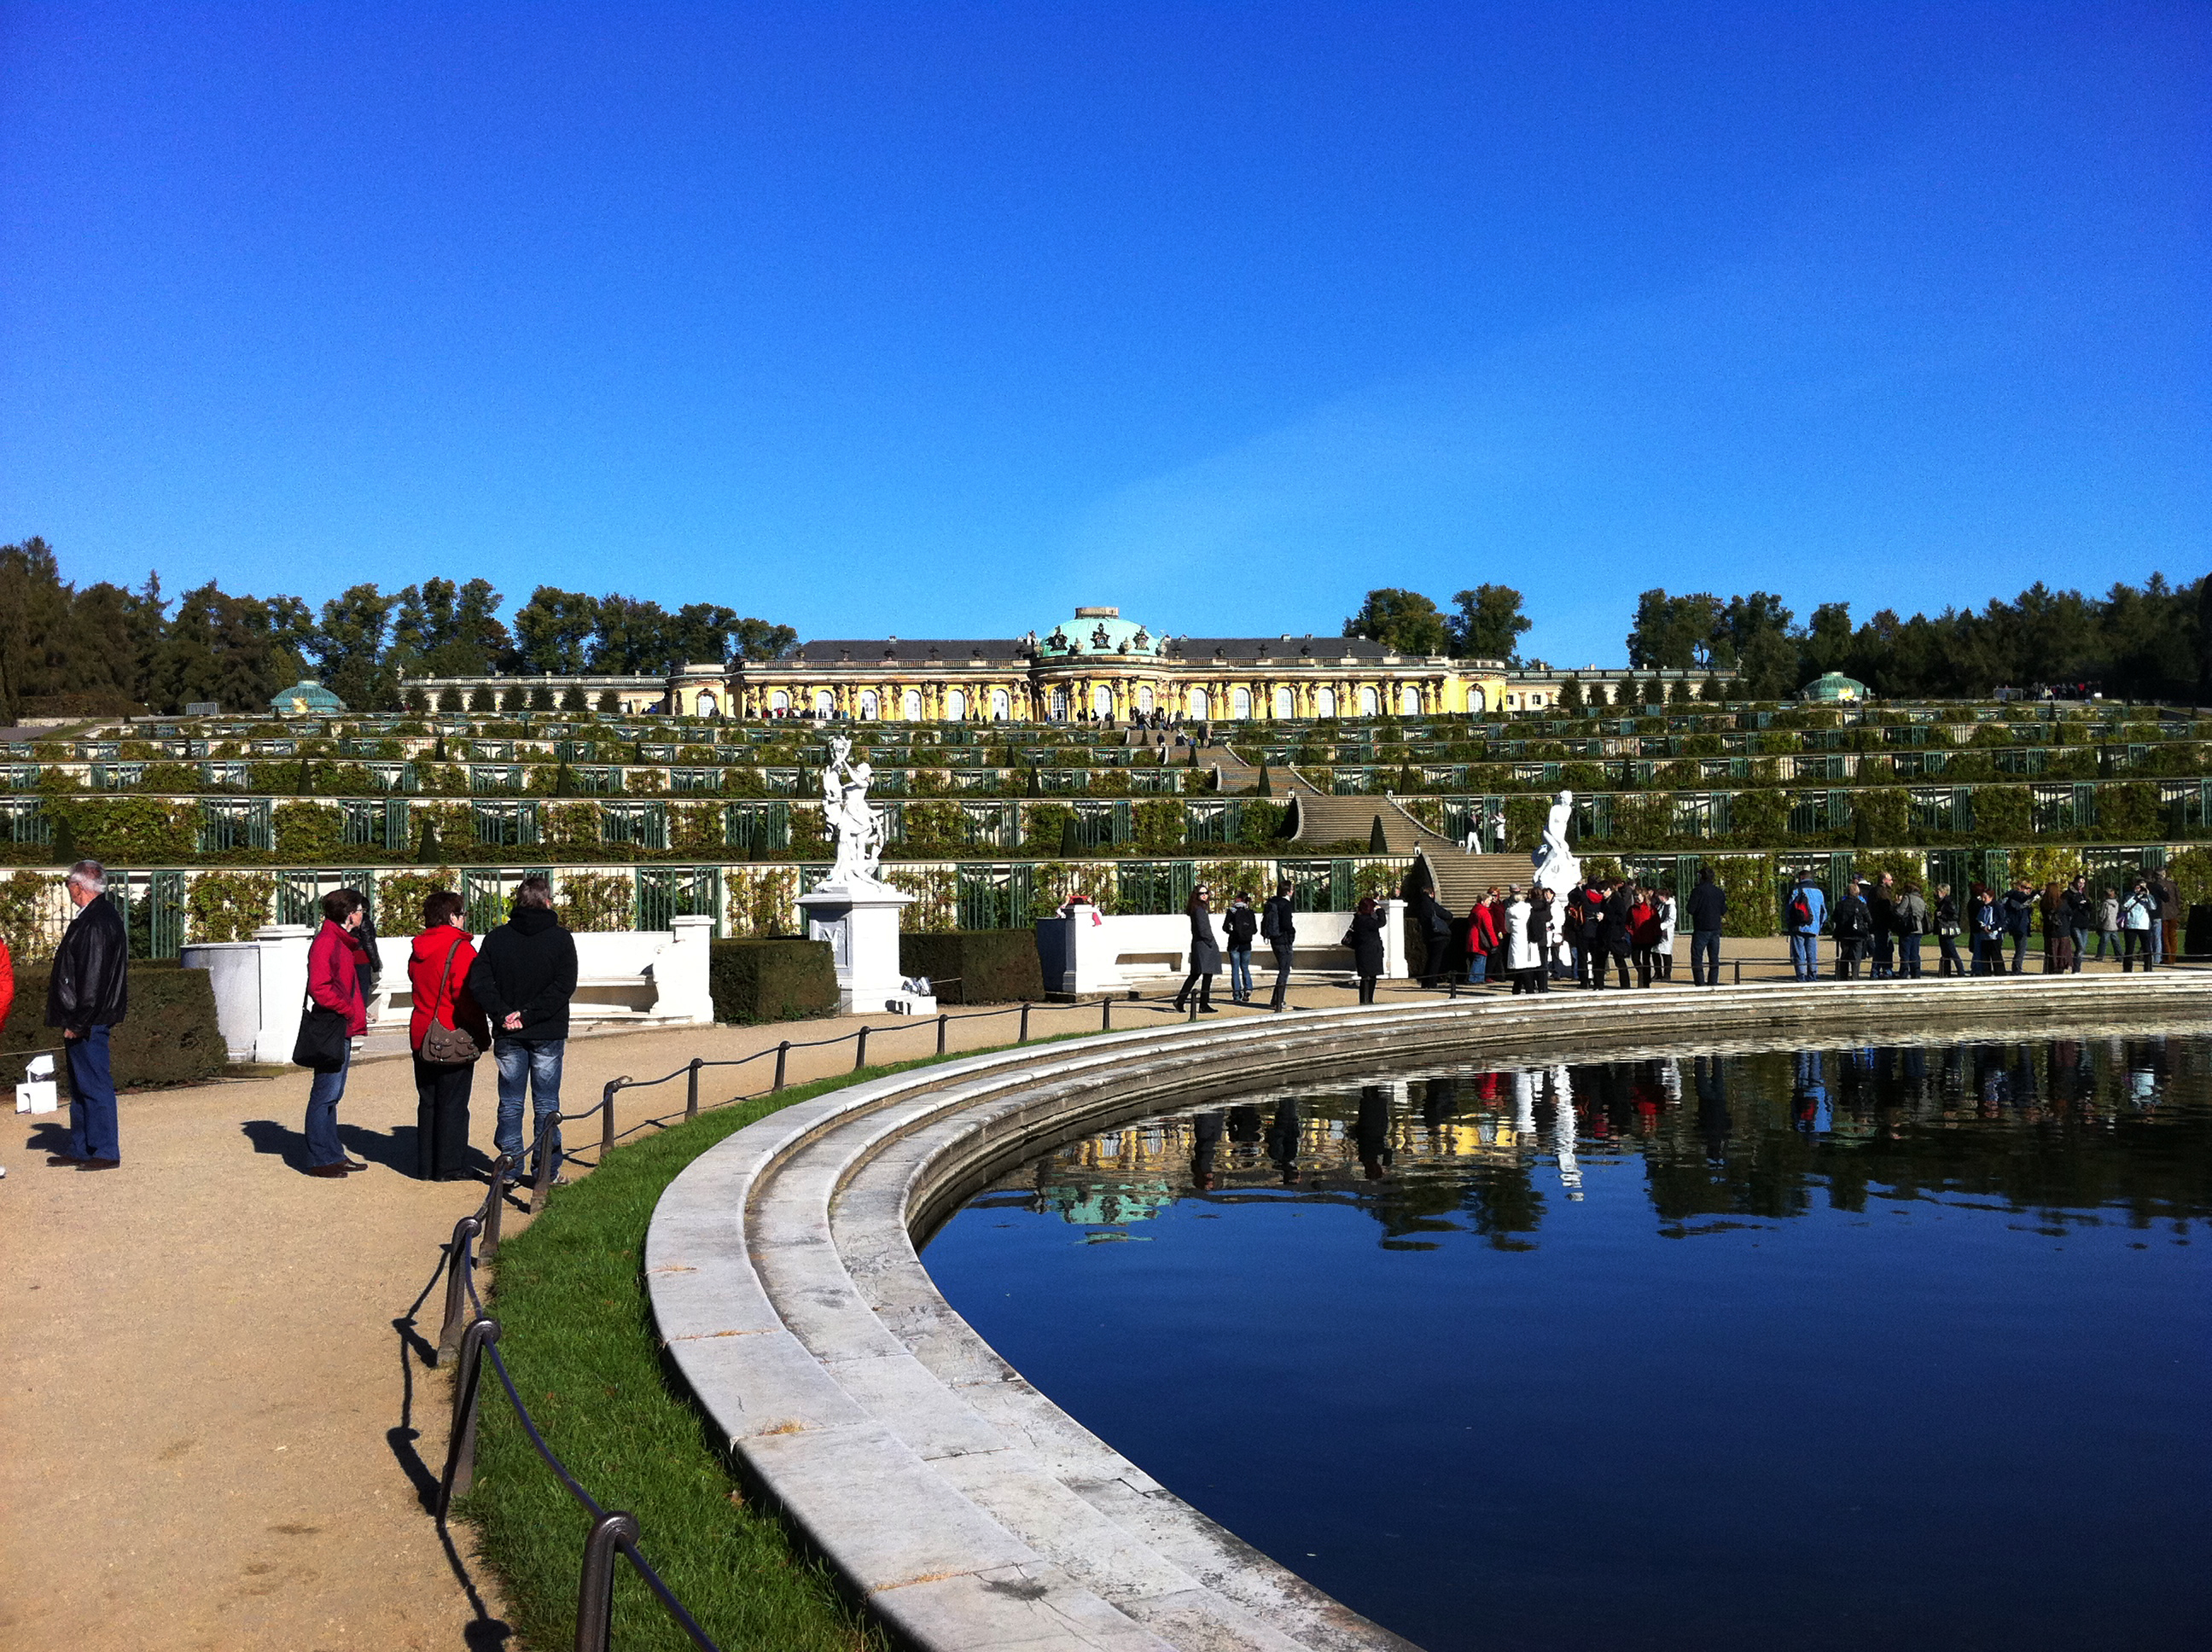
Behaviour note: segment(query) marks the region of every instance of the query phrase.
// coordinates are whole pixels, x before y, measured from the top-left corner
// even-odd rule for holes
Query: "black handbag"
[[[311,993],[305,995],[303,1011],[292,1058],[293,1064],[320,1072],[336,1072],[344,1065],[350,1036],[347,1017],[313,1002]]]

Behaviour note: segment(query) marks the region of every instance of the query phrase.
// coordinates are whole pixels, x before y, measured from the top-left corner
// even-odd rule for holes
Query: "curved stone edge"
[[[1182,1503],[1026,1383],[945,1301],[920,1261],[911,1233],[952,1197],[1052,1139],[1066,1139],[1103,1118],[1378,1061],[1540,1051],[1565,1041],[1577,1051],[1818,1029],[1939,1033],[2002,1017],[2003,1038],[2049,1022],[2212,1012],[2212,978],[2180,972],[2152,977],[1822,984],[1423,1002],[1152,1029],[979,1055],[838,1090],[773,1113],[704,1152],[664,1190],[648,1230],[644,1265],[658,1327],[670,1355],[738,1462],[860,1595],[911,1644],[929,1648],[1403,1649],[1409,1644],[1345,1607]]]

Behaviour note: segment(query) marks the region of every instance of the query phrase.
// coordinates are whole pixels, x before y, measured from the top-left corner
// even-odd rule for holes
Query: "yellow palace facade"
[[[487,693],[501,705],[546,686],[559,693],[578,686],[595,699],[611,689],[624,712],[666,712],[691,716],[911,722],[1026,722],[1166,718],[1195,721],[1298,720],[1547,711],[1570,676],[1609,692],[1631,672],[1591,669],[1571,673],[1478,659],[1401,655],[1370,640],[1328,636],[1201,637],[1159,634],[1109,607],[1085,607],[1044,633],[997,639],[835,639],[805,641],[776,659],[682,665],[665,677],[507,677],[410,679],[407,689],[435,696],[446,710]],[[1670,679],[1695,673],[1638,673]]]

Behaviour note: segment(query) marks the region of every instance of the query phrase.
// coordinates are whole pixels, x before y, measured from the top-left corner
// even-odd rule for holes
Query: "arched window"
[[[1102,719],[1112,714],[1114,711],[1114,694],[1110,686],[1103,684],[1094,685],[1092,695],[1092,709],[1095,716]]]
[[[1206,690],[1203,689],[1193,689],[1188,691],[1188,717],[1196,720],[1203,720],[1209,716],[1209,699]]]
[[[1379,701],[1376,689],[1371,687],[1362,687],[1358,692],[1358,715],[1364,717],[1375,717],[1379,713]]]
[[[719,704],[716,695],[711,691],[702,691],[698,695],[696,703],[696,714],[703,718],[713,718],[719,714]]]
[[[1231,717],[1237,720],[1249,719],[1252,714],[1253,702],[1250,690],[1243,687],[1238,687],[1232,690],[1231,708]]]
[[[910,689],[904,691],[901,702],[901,716],[906,721],[919,721],[922,718],[923,697],[918,689]]]
[[[813,708],[815,715],[819,718],[827,719],[835,716],[836,702],[834,692],[824,688],[815,690],[813,697]]]
[[[1006,721],[1011,719],[1011,695],[1006,689],[993,689],[990,697],[991,717],[995,720]]]
[[[1466,708],[1468,713],[1479,714],[1486,710],[1484,694],[1480,685],[1468,688],[1466,697]]]
[[[771,692],[769,698],[769,709],[772,714],[787,714],[791,708],[792,700],[788,691],[779,689]]]
[[[1069,714],[1069,702],[1067,692],[1064,688],[1055,688],[1050,691],[1048,698],[1048,713],[1049,720],[1055,722],[1066,720]]]
[[[859,696],[858,717],[862,720],[877,720],[878,716],[879,700],[876,690],[864,689]]]
[[[1139,684],[1135,693],[1136,708],[1140,714],[1150,715],[1155,708],[1154,689],[1150,683]]]
[[[1326,720],[1334,719],[1338,714],[1336,693],[1332,688],[1322,688],[1316,690],[1315,699],[1316,718]]]
[[[1408,684],[1403,688],[1401,700],[1403,715],[1410,717],[1419,716],[1422,711],[1421,695],[1418,686]]]
[[[967,715],[967,697],[962,689],[955,689],[947,691],[945,697],[945,718],[951,720],[963,720]]]
[[[1287,687],[1278,687],[1273,693],[1273,714],[1276,719],[1287,720],[1295,718],[1295,699],[1292,690]]]

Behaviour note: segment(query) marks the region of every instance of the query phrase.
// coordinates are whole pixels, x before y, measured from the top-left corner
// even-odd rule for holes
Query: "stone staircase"
[[[1414,855],[1426,869],[1429,880],[1439,901],[1455,914],[1462,914],[1492,885],[1528,884],[1532,865],[1525,855],[1468,853],[1457,842],[1423,825],[1391,798],[1323,795],[1293,775],[1285,788],[1296,800],[1298,818],[1292,841],[1316,843],[1351,841],[1370,842],[1376,821],[1381,822],[1388,853]]]

